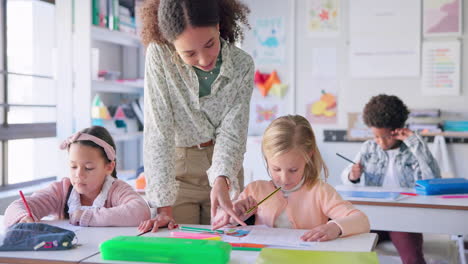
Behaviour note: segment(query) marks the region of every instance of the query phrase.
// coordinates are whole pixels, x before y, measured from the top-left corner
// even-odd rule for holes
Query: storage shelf
[[[116,93],[127,93],[142,94],[144,89],[142,85],[123,82],[111,81],[92,81],[93,89],[93,90],[97,92]]]
[[[445,131],[447,132],[435,133],[424,133],[420,135],[428,142],[433,142],[434,136],[439,135],[443,135],[447,143],[464,143],[464,144],[468,143],[468,133],[462,132],[455,132]],[[324,135],[324,142],[338,142],[359,143],[365,141],[369,139],[347,139],[347,130],[327,130],[327,129],[323,131]]]
[[[91,31],[92,35],[92,39],[100,41],[109,42],[115,44],[134,47],[142,47],[141,42],[138,36],[125,33],[118,31],[108,30],[110,29],[94,26],[93,25]]]
[[[143,137],[143,132],[139,131],[138,132],[134,132],[118,134],[112,134],[112,136],[115,142],[121,142],[126,141],[135,140],[139,139]]]

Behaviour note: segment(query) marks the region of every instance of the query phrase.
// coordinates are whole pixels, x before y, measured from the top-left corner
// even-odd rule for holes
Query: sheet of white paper
[[[333,79],[337,77],[337,48],[313,48],[312,67],[312,76],[316,78],[331,78]]]
[[[236,228],[242,230],[250,230],[250,232],[247,236],[241,237],[235,237],[227,235],[223,235],[223,241],[234,243],[248,243],[263,244],[271,246],[292,247],[310,248],[314,246],[317,242],[305,242],[300,239],[301,236],[309,230],[297,229],[275,228],[271,228],[263,226],[247,226],[249,227]]]
[[[420,76],[420,69],[421,1],[415,0],[395,0],[391,1],[379,0],[353,0],[353,4],[350,7],[350,41],[349,58],[350,76],[357,78],[413,77]]]

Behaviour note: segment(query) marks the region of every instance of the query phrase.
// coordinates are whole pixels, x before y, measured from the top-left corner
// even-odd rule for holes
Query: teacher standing
[[[143,222],[139,227],[140,231],[155,230],[161,227],[175,228],[175,223],[188,224],[210,224],[210,216],[214,217],[218,209],[224,209],[241,224],[246,224],[234,213],[230,195],[235,196],[243,186],[243,157],[245,152],[249,113],[249,107],[253,86],[254,64],[252,59],[247,53],[233,45],[243,37],[242,26],[248,26],[247,20],[248,8],[237,0],[146,0],[142,12],[143,27],[142,32],[143,42],[146,46],[145,81],[144,163],[147,182],[146,192],[151,206],[157,208],[156,218]]]

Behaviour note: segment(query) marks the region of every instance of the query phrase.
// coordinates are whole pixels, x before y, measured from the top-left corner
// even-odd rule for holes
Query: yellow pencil
[[[265,201],[270,197],[272,196],[282,188],[280,187],[279,187],[263,199],[255,206],[246,211],[245,214],[248,214],[254,210],[261,204]]]

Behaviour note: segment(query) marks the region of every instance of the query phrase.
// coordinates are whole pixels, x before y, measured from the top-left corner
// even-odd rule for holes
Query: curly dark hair
[[[179,36],[188,25],[196,27],[211,26],[216,26],[219,22],[220,30],[220,36],[228,42],[232,43],[243,40],[243,25],[250,29],[247,17],[251,10],[245,5],[237,0],[145,0],[141,10],[142,30],[141,35],[143,44],[146,46],[153,42],[160,44],[170,44]]]
[[[368,127],[383,128],[387,128],[394,129],[403,127],[408,117],[409,111],[405,104],[396,96],[383,94],[381,94],[371,98],[371,100],[365,105],[364,109],[363,118],[365,123]]]

